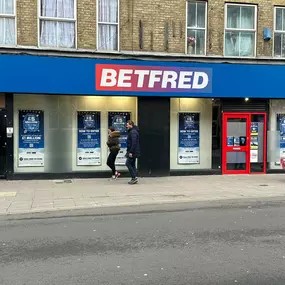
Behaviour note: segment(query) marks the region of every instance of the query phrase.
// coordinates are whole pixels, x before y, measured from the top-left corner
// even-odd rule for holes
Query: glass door
[[[237,114],[223,113],[223,140],[222,163],[222,174],[246,174],[250,172],[250,143],[249,139],[250,135],[250,114]]]

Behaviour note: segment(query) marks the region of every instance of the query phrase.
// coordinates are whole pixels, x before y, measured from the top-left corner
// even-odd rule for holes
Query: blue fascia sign
[[[159,61],[94,59],[23,55],[13,55],[1,54],[0,59],[1,73],[0,92],[36,94],[88,95],[125,96],[150,96],[183,97],[224,98],[285,98],[283,79],[285,71],[285,65],[239,64],[215,63],[167,62]]]

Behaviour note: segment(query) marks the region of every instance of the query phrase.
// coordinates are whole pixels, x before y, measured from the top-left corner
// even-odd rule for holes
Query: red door
[[[266,113],[223,113],[222,161],[222,174],[238,174],[261,173],[265,173],[266,169]]]
[[[248,114],[230,114],[224,113],[223,116],[223,163],[222,168],[223,174],[244,174],[249,173],[249,153],[250,149],[249,138],[249,121],[250,119]]]

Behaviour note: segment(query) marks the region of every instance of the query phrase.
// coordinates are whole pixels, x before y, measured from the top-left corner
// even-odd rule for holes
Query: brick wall
[[[38,42],[37,33],[38,35],[37,28],[37,0],[18,0],[17,2],[16,0],[17,26],[17,45],[32,46],[37,46]]]
[[[186,8],[186,0],[120,0],[120,50],[125,51],[147,51],[177,53],[185,53]],[[96,49],[96,0],[77,0],[77,47],[81,49]],[[17,0],[17,39],[18,45],[37,46],[37,0]],[[207,54],[212,55],[223,55],[224,37],[224,12],[225,0],[208,0]],[[272,40],[268,41],[263,41],[263,27],[273,28],[273,9],[274,5],[285,5],[284,0],[243,0],[238,3],[258,4],[258,21],[257,56],[271,56],[273,47]],[[232,0],[226,2],[236,2]]]

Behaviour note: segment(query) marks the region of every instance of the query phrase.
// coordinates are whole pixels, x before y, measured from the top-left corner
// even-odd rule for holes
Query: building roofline
[[[183,62],[208,63],[217,63],[240,64],[258,64],[265,65],[263,64],[281,65],[285,65],[285,58],[283,59],[270,57],[240,58],[234,58],[221,56],[211,55],[199,57],[200,56],[190,56],[185,54],[157,52],[126,51],[114,52],[110,52],[108,53],[104,52],[81,49],[73,50],[65,50],[41,49],[34,47],[18,47],[14,48],[2,47],[0,49],[0,54],[21,55],[41,56],[58,57],[64,57],[98,59],[129,60],[152,61]]]

